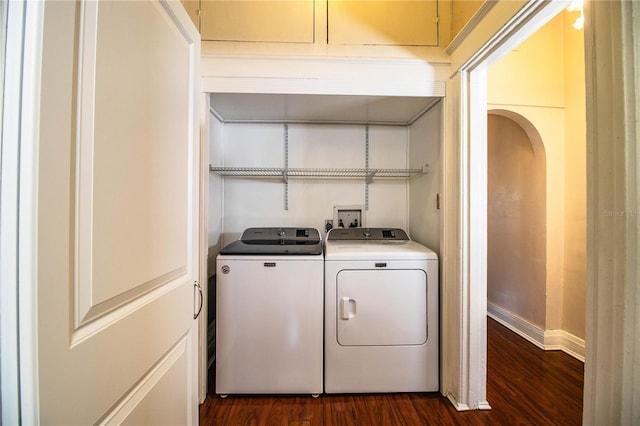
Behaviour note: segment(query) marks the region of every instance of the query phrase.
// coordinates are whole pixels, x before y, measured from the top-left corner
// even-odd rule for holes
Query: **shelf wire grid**
[[[285,176],[289,177],[328,178],[361,178],[365,179],[382,178],[409,178],[415,175],[423,173],[422,169],[401,169],[381,168],[377,169],[355,168],[274,168],[248,167],[220,167],[210,166],[210,171],[223,176],[248,177],[272,177],[276,178]]]

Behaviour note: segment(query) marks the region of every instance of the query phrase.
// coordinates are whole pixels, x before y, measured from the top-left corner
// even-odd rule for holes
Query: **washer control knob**
[[[370,238],[372,234],[370,230],[370,228],[369,230],[368,228],[363,231],[364,236],[368,238],[369,236]]]
[[[285,231],[282,229],[280,229],[277,233],[278,236],[285,236]]]

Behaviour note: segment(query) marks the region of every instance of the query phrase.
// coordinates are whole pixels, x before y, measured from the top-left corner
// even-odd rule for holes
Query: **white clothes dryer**
[[[425,246],[411,240],[402,229],[372,228],[335,228],[327,234],[325,241],[325,374],[324,388],[326,393],[422,392],[439,391],[439,296],[437,255]]]

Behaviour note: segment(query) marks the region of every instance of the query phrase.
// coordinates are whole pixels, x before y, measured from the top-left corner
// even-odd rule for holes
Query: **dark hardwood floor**
[[[309,396],[244,396],[232,395],[225,399],[218,398],[213,391],[213,380],[210,380],[210,395],[200,409],[200,425],[286,425],[290,426],[335,425],[574,425],[580,425],[582,419],[583,363],[559,351],[544,352],[493,320],[488,319],[488,351],[487,399],[493,409],[486,411],[457,412],[445,397],[438,393],[347,395],[322,395],[316,399]]]

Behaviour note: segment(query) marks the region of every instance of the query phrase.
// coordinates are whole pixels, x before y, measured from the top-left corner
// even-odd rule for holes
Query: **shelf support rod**
[[[366,176],[365,181],[365,211],[369,211],[369,184],[370,180],[369,173],[369,126],[367,123],[365,126],[365,172]]]
[[[289,139],[288,124],[284,122],[284,167],[283,171],[284,187],[284,210],[288,210],[289,199],[289,193],[288,170],[288,145]]]

